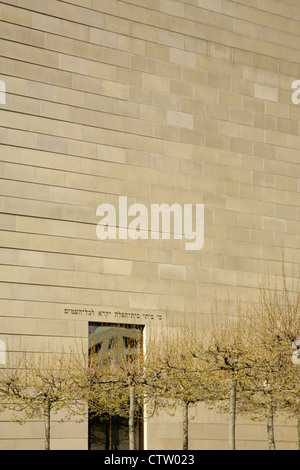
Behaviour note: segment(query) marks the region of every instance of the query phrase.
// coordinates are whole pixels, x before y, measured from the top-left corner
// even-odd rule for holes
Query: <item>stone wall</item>
[[[300,78],[300,0],[126,0],[3,0],[0,5],[1,30],[0,51],[0,135],[1,213],[0,252],[0,339],[21,349],[27,344],[36,349],[46,342],[50,348],[71,344],[75,337],[87,339],[88,321],[135,322],[179,326],[190,318],[197,319],[203,313],[209,314],[216,298],[222,304],[228,295],[233,300],[239,294],[245,303],[256,298],[259,281],[268,268],[272,274],[280,268],[283,244],[287,263],[299,262],[299,155],[300,145],[299,128],[300,108],[293,82]],[[96,232],[98,222],[97,206],[109,203],[118,209],[120,196],[126,196],[128,204],[142,204],[150,210],[151,204],[204,204],[204,247],[198,250],[187,250],[184,237],[178,240],[172,232],[169,238],[119,239],[98,240]],[[220,418],[203,411],[192,424],[197,448],[227,448],[227,428]],[[30,423],[23,427],[6,421],[0,428],[0,448],[41,447],[41,423]],[[58,448],[87,448],[87,427],[55,424],[54,445]],[[172,418],[162,418],[148,433],[148,447],[171,448],[180,444]],[[239,447],[265,448],[264,431],[251,432],[256,423],[244,427]],[[293,447],[296,440],[295,428],[283,427],[278,446]]]

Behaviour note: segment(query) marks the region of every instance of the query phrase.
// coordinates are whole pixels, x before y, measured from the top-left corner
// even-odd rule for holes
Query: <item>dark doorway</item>
[[[143,326],[103,323],[89,323],[89,351],[101,351],[101,354],[109,355],[110,349],[118,343],[118,346],[123,348],[125,352],[130,351],[130,355],[134,354],[135,347],[141,347],[143,339]],[[89,450],[125,450],[129,449],[129,430],[128,419],[121,416],[115,415],[111,416],[107,414],[97,415],[93,415],[90,411],[89,416]],[[135,437],[136,443],[135,448],[139,450],[143,449],[143,430],[142,407],[141,404],[138,416],[135,421]]]

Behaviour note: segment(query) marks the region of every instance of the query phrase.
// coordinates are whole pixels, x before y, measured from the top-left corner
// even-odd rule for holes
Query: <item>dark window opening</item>
[[[117,355],[111,356],[111,351],[114,347],[118,350],[119,346],[125,354],[128,361],[133,360],[135,354],[142,345],[143,339],[143,327],[139,325],[131,325],[103,323],[89,323],[89,352],[97,353],[101,351],[102,356],[107,354],[109,360],[119,361]],[[129,430],[128,419],[121,416],[104,413],[99,416],[89,412],[89,450],[125,450],[129,449]],[[143,413],[142,404],[137,405],[138,415],[135,419],[135,437],[136,443],[135,448],[139,450],[143,448]]]

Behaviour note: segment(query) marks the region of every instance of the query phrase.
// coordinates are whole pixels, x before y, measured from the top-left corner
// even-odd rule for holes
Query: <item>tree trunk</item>
[[[188,432],[189,418],[188,413],[189,415],[189,404],[186,402],[184,402],[183,405],[183,450],[188,450]]]
[[[50,414],[51,406],[49,401],[47,400],[45,404],[44,413],[44,419],[45,439],[45,450],[50,450]]]
[[[235,450],[236,446],[235,445],[235,437],[236,415],[236,380],[233,379],[231,385],[230,394],[229,415],[229,446],[230,450]]]
[[[135,416],[135,390],[133,385],[131,385],[129,389],[130,398],[129,417],[129,449],[131,450],[135,450],[135,428],[134,424]]]
[[[274,417],[273,404],[271,399],[270,401],[267,406],[268,406],[267,411],[267,423],[268,443],[268,449],[271,450],[275,450],[275,446],[274,427]]]

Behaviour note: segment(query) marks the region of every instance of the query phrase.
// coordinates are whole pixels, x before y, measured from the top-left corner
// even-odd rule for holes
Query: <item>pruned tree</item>
[[[215,315],[217,321],[212,317],[212,326],[207,335],[207,345],[205,349],[204,357],[213,373],[214,381],[214,395],[208,398],[207,403],[211,406],[216,406],[229,413],[229,446],[230,450],[236,450],[236,423],[237,401],[241,396],[248,382],[247,374],[253,365],[251,337],[252,333],[247,310],[243,310],[238,300],[233,313],[229,308],[229,300],[225,305],[223,315]],[[218,307],[216,307],[216,313],[218,313]]]
[[[151,396],[153,405],[157,412],[162,409],[171,414],[180,407],[182,410],[182,446],[183,450],[188,450],[189,446],[189,411],[191,406],[195,406],[200,402],[204,402],[213,392],[213,382],[209,367],[206,362],[202,360],[202,344],[200,338],[193,329],[183,328],[178,331],[168,331],[148,343],[147,363],[147,370],[152,372],[152,378],[147,381],[148,389],[150,386],[153,392]]]
[[[51,434],[51,421],[52,413],[63,412],[63,419],[69,419],[75,415],[79,416],[86,411],[86,405],[84,397],[74,382],[73,377],[75,370],[72,366],[74,362],[73,353],[62,350],[56,353],[50,353],[45,351],[31,352],[24,350],[19,353],[9,352],[7,364],[0,369],[0,404],[2,410],[7,409],[14,411],[13,419],[20,421],[25,419],[42,418],[44,422],[44,432],[45,450],[50,450]]]
[[[287,268],[283,253],[280,277],[276,273],[273,282],[268,272],[260,285],[260,295],[257,303],[253,303],[251,307],[253,353],[253,367],[249,377],[252,383],[248,397],[251,403],[250,408],[256,416],[262,415],[267,418],[268,446],[270,450],[276,449],[274,431],[274,412],[286,410],[293,397],[299,396],[299,388],[298,371],[292,361],[292,346],[300,337],[300,294],[298,276],[295,275],[294,268],[290,276],[287,276]]]

